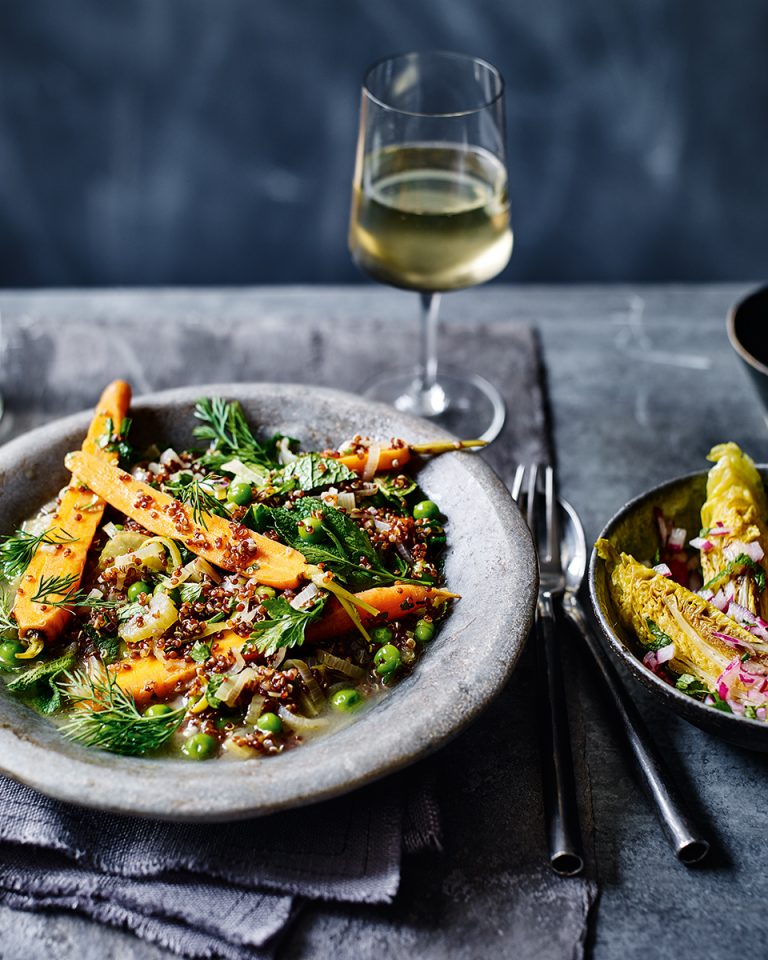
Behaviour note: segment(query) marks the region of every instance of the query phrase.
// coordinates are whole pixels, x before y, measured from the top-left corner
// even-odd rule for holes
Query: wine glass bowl
[[[437,376],[436,328],[440,293],[480,284],[496,276],[508,263],[512,247],[506,174],[502,78],[496,69],[484,61],[453,52],[409,53],[380,61],[367,72],[363,88],[349,236],[350,253],[361,270],[381,282],[421,294],[421,363],[417,371],[384,376],[372,384],[365,393],[407,411],[439,419],[460,436],[493,439],[505,420],[503,401],[494,387],[479,376],[459,373]]]

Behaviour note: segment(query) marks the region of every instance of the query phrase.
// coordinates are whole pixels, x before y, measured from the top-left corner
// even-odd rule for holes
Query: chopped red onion
[[[658,664],[662,664],[667,662],[674,658],[675,654],[675,648],[673,642],[655,652]]]
[[[701,537],[697,537],[689,541],[689,546],[707,553],[712,550],[714,546],[709,539]]]
[[[728,611],[731,600],[727,597],[722,589],[711,597],[710,602],[719,610],[724,613]]]
[[[672,572],[669,566],[665,563],[661,563],[654,566],[653,569],[655,572],[665,577],[670,578],[672,577]]]
[[[748,543],[741,541],[733,541],[724,547],[723,554],[727,560],[732,561],[741,555],[745,555],[755,562],[762,560],[764,556],[764,552],[759,542],[755,541]]]
[[[667,540],[667,546],[673,550],[681,550],[684,546],[687,536],[687,531],[683,528],[674,527],[670,533]]]
[[[713,632],[713,636],[718,638],[730,646],[731,646],[738,650],[749,651],[751,655],[756,655],[756,650],[752,645],[744,641],[721,632]]]
[[[764,721],[766,718],[766,707],[759,707],[756,711],[757,718]]]

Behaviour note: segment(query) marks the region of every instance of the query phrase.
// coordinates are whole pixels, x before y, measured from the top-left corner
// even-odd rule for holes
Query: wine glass
[[[497,389],[480,375],[437,369],[437,328],[440,294],[482,283],[497,275],[508,263],[513,243],[509,220],[502,77],[496,68],[481,59],[452,52],[410,52],[381,60],[368,69],[363,85],[349,237],[349,248],[357,267],[378,281],[420,293],[421,327],[418,369],[381,375],[366,389],[366,395],[393,405],[398,409],[437,420],[461,438],[493,439],[503,427],[506,407]]]

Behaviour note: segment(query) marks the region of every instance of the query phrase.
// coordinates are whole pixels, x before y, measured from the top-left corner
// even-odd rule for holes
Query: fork
[[[554,871],[562,876],[575,876],[584,869],[584,861],[581,846],[576,792],[560,652],[556,631],[557,623],[556,602],[564,593],[565,577],[561,562],[559,522],[554,470],[550,465],[543,468],[544,501],[543,515],[540,506],[539,477],[541,473],[541,465],[533,464],[526,468],[524,464],[517,467],[511,491],[513,498],[519,505],[525,488],[527,523],[533,537],[539,564],[539,589],[536,616],[536,649],[540,675],[547,679],[542,694],[542,759],[544,775],[544,799],[550,863]]]

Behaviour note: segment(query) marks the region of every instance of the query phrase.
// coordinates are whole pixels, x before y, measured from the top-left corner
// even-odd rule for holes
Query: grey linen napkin
[[[397,777],[344,798],[266,818],[223,824],[178,824],[107,815],[54,801],[8,779],[0,779],[0,903],[24,910],[74,910],[102,923],[131,930],[134,934],[191,958],[220,957],[229,960],[271,957],[280,934],[306,898],[372,903],[391,902],[399,885],[401,852],[440,846],[438,810],[427,783],[420,783],[406,795],[402,779]]]

